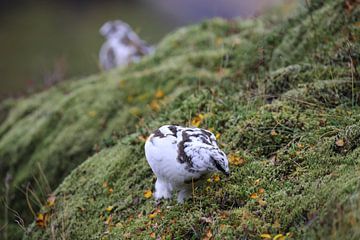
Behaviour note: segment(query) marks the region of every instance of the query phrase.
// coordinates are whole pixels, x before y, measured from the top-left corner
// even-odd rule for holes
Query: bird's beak
[[[230,176],[230,172],[224,172],[224,173],[228,178]]]

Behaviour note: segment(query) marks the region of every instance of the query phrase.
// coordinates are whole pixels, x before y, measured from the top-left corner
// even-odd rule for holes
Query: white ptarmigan
[[[100,34],[106,38],[106,42],[102,46],[100,50],[99,56],[99,60],[101,65],[104,70],[108,70],[115,67],[119,66],[123,66],[133,62],[137,62],[144,56],[154,52],[154,48],[145,43],[131,28],[128,24],[120,20],[106,22],[100,29]]]
[[[172,197],[172,191],[179,191],[177,199],[181,204],[187,198],[191,196],[192,182],[197,180],[208,173],[222,171],[225,175],[229,175],[228,161],[224,152],[220,150],[217,144],[215,136],[210,131],[198,128],[189,128],[173,125],[166,125],[161,127],[149,136],[145,144],[145,154],[149,164],[157,178],[155,185],[155,192],[154,196],[156,200],[163,198],[167,199]]]

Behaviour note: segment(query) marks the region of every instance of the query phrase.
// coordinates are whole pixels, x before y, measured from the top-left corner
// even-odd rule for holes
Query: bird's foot
[[[171,192],[169,191],[164,190],[162,191],[156,191],[154,194],[154,196],[156,200],[165,199],[170,199],[171,197]]]
[[[185,200],[190,198],[191,196],[191,191],[188,189],[182,189],[184,190],[180,190],[178,194],[177,199],[178,203],[184,203]]]

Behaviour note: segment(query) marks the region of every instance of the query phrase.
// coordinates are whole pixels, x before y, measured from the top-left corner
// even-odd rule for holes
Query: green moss
[[[355,81],[351,79],[337,80],[318,81],[304,85],[300,88],[291,90],[282,95],[282,98],[287,99],[291,99],[294,101],[300,101],[304,105],[310,105],[322,107],[335,107],[341,105],[345,105],[351,106],[358,105],[360,101],[359,86],[359,81]]]
[[[357,238],[358,232],[359,159],[360,103],[358,68],[359,52],[359,29],[355,23],[359,15],[359,8],[349,8],[342,0],[332,1],[312,1],[308,7],[286,22],[268,22],[269,17],[247,21],[214,19],[197,25],[182,28],[166,37],[159,45],[156,53],[129,67],[63,84],[29,98],[1,105],[5,113],[0,125],[0,159],[6,159],[0,163],[1,178],[11,175],[10,189],[1,186],[1,194],[5,193],[11,207],[17,211],[21,210],[27,225],[33,220],[23,191],[25,183],[30,182],[41,203],[32,195],[29,200],[36,212],[40,211],[50,218],[45,228],[40,228],[34,223],[27,227],[24,238],[43,239],[60,236],[73,239],[125,239],[161,237],[168,239],[200,239],[210,233],[217,239],[251,238],[258,239],[262,233],[290,235],[294,238]],[[191,125],[191,119],[201,113],[205,116],[200,126],[220,134],[219,143],[228,155],[242,157],[243,164],[231,166],[232,175],[217,182],[210,180],[196,188],[194,198],[183,205],[178,205],[175,200],[155,205],[153,200],[144,198],[143,192],[152,188],[155,179],[144,157],[143,149],[144,139],[151,131],[164,124]],[[47,206],[46,198],[54,188],[55,206]],[[155,97],[158,90],[164,91],[164,97]],[[6,230],[13,234],[14,224]]]

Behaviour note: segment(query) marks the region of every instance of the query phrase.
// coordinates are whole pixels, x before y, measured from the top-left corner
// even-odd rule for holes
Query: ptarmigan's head
[[[177,146],[178,150],[178,159],[180,163],[186,163],[185,170],[195,173],[204,174],[211,172],[216,172],[220,171],[226,175],[229,175],[229,170],[228,161],[226,156],[224,152],[220,150],[217,144],[216,138],[213,133],[209,131],[204,129],[194,128],[181,128],[181,134],[176,135],[179,137]]]
[[[210,161],[209,161],[211,169],[213,172],[219,171],[223,173],[227,176],[231,175],[230,174],[228,160],[224,152],[216,148],[209,151],[212,153],[208,156],[210,156]]]
[[[130,26],[126,23],[120,20],[116,20],[114,21],[109,21],[104,24],[103,25],[100,29],[100,34],[106,38],[108,39],[113,38],[117,39],[121,39],[127,35],[128,33],[132,31]]]

